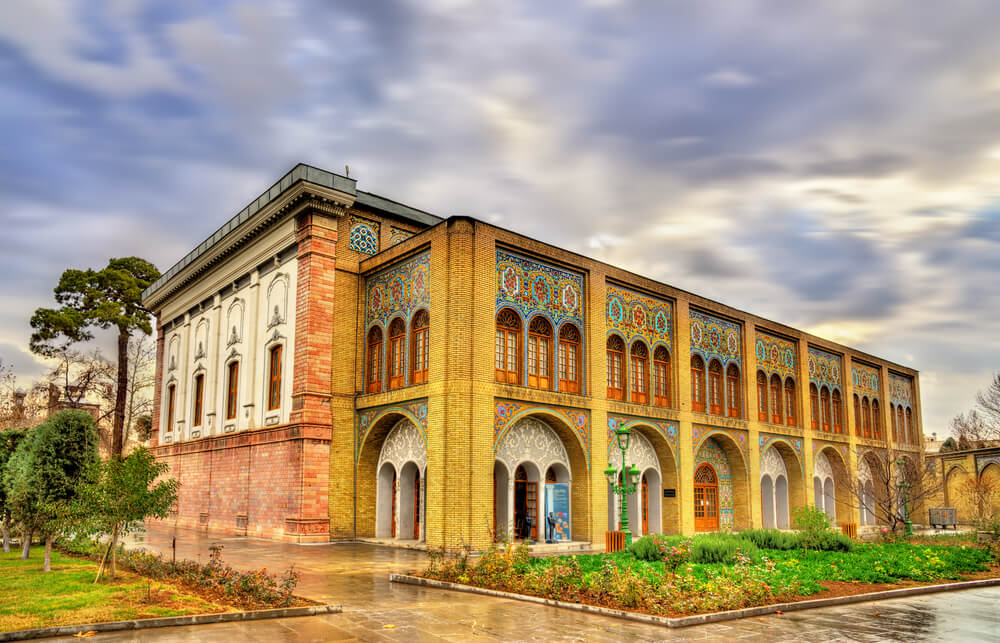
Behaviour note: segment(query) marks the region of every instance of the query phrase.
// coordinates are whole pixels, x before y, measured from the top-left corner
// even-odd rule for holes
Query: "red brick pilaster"
[[[154,396],[153,401],[151,433],[150,436],[150,446],[154,447],[158,446],[159,432],[160,426],[163,372],[163,363],[165,344],[164,329],[157,318],[156,362],[155,367]]]
[[[332,365],[333,311],[337,234],[336,217],[314,211],[309,211],[299,216],[297,223],[297,239],[298,245],[294,360],[293,369],[291,421],[331,426],[330,400]]]

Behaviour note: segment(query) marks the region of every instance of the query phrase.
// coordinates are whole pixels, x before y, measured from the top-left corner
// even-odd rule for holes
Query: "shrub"
[[[803,549],[807,551],[811,548],[817,548],[819,543],[825,538],[825,533],[832,532],[829,518],[825,512],[810,505],[797,507],[792,513],[792,524],[799,532],[800,542]]]
[[[792,550],[800,547],[800,536],[795,533],[784,532],[777,529],[751,529],[740,532],[737,536],[752,542],[760,549],[783,550]]]
[[[848,537],[842,533],[830,530],[817,535],[813,545],[816,550],[851,552],[854,548],[854,542]]]
[[[633,542],[628,551],[637,559],[652,562],[663,560],[662,559],[661,551],[655,535],[647,535]]]
[[[760,561],[760,555],[759,548],[751,541],[728,534],[706,534],[695,538],[692,543],[691,550],[691,561],[695,563],[713,563],[734,564],[738,560],[737,556],[740,552],[752,561]]]

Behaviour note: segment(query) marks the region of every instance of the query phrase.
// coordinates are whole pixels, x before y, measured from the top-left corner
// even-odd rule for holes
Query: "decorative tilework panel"
[[[389,243],[391,247],[413,236],[413,232],[393,226],[390,226],[390,234]]]
[[[824,447],[831,447],[839,453],[845,466],[848,461],[848,447],[846,444],[814,439],[812,441],[812,445],[813,459]]]
[[[713,439],[709,438],[700,447],[695,457],[695,472],[702,463],[709,463],[714,469],[717,476],[719,495],[719,527],[721,531],[731,531],[734,526],[734,501],[732,475],[729,462],[724,451]]]
[[[994,464],[1000,466],[1000,455],[989,455],[987,456],[977,456],[976,459],[977,475],[981,475],[987,466]]]
[[[556,326],[567,320],[575,322],[582,331],[583,309],[583,275],[563,270],[498,249],[496,253],[496,310],[506,306],[511,306],[519,310],[526,319],[538,312],[544,313]]]
[[[758,331],[756,335],[755,353],[759,369],[763,370],[769,375],[777,372],[783,379],[787,377],[797,378],[797,362],[796,358],[797,348],[795,344],[785,339],[766,333]]]
[[[606,319],[608,328],[620,331],[629,345],[636,338],[641,338],[651,347],[662,341],[670,350],[672,346],[672,306],[669,302],[647,296],[614,286],[608,285],[606,292]]]
[[[707,362],[713,357],[718,358],[724,366],[731,362],[741,365],[741,329],[738,324],[692,310],[690,316],[691,354],[699,353]]]
[[[427,417],[427,399],[419,399],[400,404],[379,406],[359,411],[356,426],[357,431],[355,445],[356,451],[355,458],[359,457],[361,447],[372,428],[381,418],[390,413],[398,413],[407,417],[413,422],[420,432],[426,445]]]
[[[749,462],[749,450],[748,435],[746,431],[734,429],[710,427],[698,425],[694,425],[693,430],[692,449],[697,449],[703,437],[716,433],[727,435],[735,442],[743,455],[745,463]]]
[[[371,255],[377,254],[379,250],[378,238],[379,238],[379,224],[378,222],[353,216],[350,216],[349,248],[355,251]]]
[[[422,307],[428,307],[430,303],[428,274],[429,262],[429,252],[425,252],[393,265],[366,279],[366,329],[378,321],[384,326],[396,314],[401,313],[408,321],[413,312]]]
[[[615,431],[621,428],[627,428],[631,430],[637,425],[643,425],[652,427],[667,441],[675,462],[679,467],[678,434],[677,423],[670,421],[646,419],[614,414],[608,414],[608,455],[615,446]]]
[[[912,408],[913,404],[912,381],[909,377],[889,373],[890,400],[894,405]]]
[[[510,400],[497,399],[495,403],[494,432],[494,453],[506,431],[520,418],[536,413],[543,415],[550,414],[555,415],[565,422],[579,438],[584,450],[588,469],[590,465],[590,434],[589,411],[544,405],[531,404]]]
[[[818,348],[808,347],[808,361],[810,381],[819,388],[824,384],[831,388],[842,389],[841,357]]]
[[[801,437],[791,436],[782,436],[773,434],[761,433],[759,436],[759,442],[760,454],[763,455],[767,449],[779,441],[789,444],[796,455],[800,466],[800,470],[804,471],[803,444]]]
[[[861,396],[878,399],[880,395],[880,379],[878,369],[873,368],[862,364],[852,364],[852,382],[855,393]]]

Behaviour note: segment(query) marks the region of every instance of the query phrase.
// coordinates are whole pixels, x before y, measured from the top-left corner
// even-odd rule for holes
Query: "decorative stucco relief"
[[[533,417],[528,417],[520,420],[507,431],[498,446],[495,457],[502,461],[512,474],[520,463],[530,461],[538,467],[540,476],[544,476],[548,468],[555,463],[561,464],[567,471],[571,471],[568,455],[560,439],[553,429],[541,420]]]

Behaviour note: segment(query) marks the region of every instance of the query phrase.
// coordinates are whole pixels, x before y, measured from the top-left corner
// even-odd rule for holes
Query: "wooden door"
[[[415,474],[414,487],[414,505],[413,514],[414,518],[413,523],[413,540],[419,540],[420,536],[420,474],[418,470]]]
[[[646,475],[643,475],[641,489],[641,511],[642,533],[644,535],[649,533],[648,524],[648,487]]]
[[[534,542],[538,540],[538,482],[525,482],[526,512],[528,517],[531,521],[531,538]]]
[[[694,490],[695,531],[717,531],[719,527],[718,483],[716,474],[711,465],[704,463],[695,471]]]

